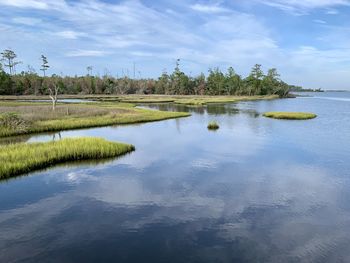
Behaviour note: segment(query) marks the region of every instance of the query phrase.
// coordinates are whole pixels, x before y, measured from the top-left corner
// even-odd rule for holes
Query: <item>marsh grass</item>
[[[296,120],[304,120],[316,118],[317,116],[316,114],[304,112],[267,112],[262,115],[269,118],[279,119]]]
[[[213,121],[209,122],[209,123],[207,127],[209,130],[218,130],[219,128],[219,126],[217,122],[216,121]]]
[[[183,104],[188,105],[201,106],[209,104],[233,103],[235,102],[246,101],[265,100],[269,100],[276,99],[279,97],[275,95],[271,95],[269,96],[204,96],[189,98],[182,98],[175,100],[176,105],[177,104]]]
[[[102,116],[112,112],[117,113],[121,113],[128,110],[126,109],[116,108],[112,110],[108,108],[98,107],[91,106],[82,104],[83,105],[72,105],[66,104],[57,106],[54,112],[51,105],[45,105],[33,103],[32,104],[24,103],[24,106],[20,103],[15,104],[11,105],[13,103],[0,103],[0,116],[9,112],[15,112],[19,115],[24,119],[28,121],[37,121],[55,119],[60,119],[70,117],[81,117]]]
[[[229,96],[191,95],[155,95],[157,94],[149,95],[139,95],[133,94],[131,95],[60,95],[58,99],[85,99],[97,101],[108,102],[116,102],[139,103],[172,103],[188,105],[195,105],[199,106],[211,103],[226,103],[242,101],[263,100],[275,99],[280,98],[276,95],[270,95],[262,96],[264,95],[246,96]],[[0,96],[0,100],[6,100],[10,101],[21,100],[39,100],[48,99],[48,96]]]
[[[36,170],[49,167],[56,164],[81,160],[92,160],[109,158],[118,156],[132,151],[135,149],[132,145],[115,142],[110,142],[100,138],[87,138],[69,139],[63,139],[58,141],[54,141],[42,143],[22,143],[3,146],[0,146],[0,179],[4,179],[26,173]]]
[[[174,101],[174,103],[179,104],[191,106],[201,106],[205,105],[208,101],[209,100],[206,100],[198,98],[199,99],[195,98],[191,98],[193,99],[178,99]]]
[[[5,137],[26,134],[44,132],[58,131],[70,129],[75,129],[124,124],[130,124],[163,120],[173,118],[186,117],[191,115],[188,113],[159,111],[135,108],[133,104],[125,103],[117,103],[109,102],[69,104],[58,105],[55,111],[52,111],[50,104],[36,103],[4,102],[0,102],[0,117],[14,111],[27,126],[21,128],[19,127],[0,125],[0,137]]]
[[[135,103],[171,103],[175,101],[175,99],[170,97],[157,97],[151,96],[153,97],[146,96],[142,96],[140,97],[123,97],[119,98],[120,102]]]
[[[163,120],[168,119],[182,117],[186,117],[191,115],[187,113],[173,112],[165,112],[159,111],[138,109],[134,109],[134,111],[129,113],[119,114],[109,114],[105,116],[98,117],[82,118],[71,118],[60,120],[53,120],[43,121],[38,124],[40,125],[34,128],[37,129],[32,131],[36,132],[58,131],[60,130],[75,129],[106,126],[113,125],[131,124]]]
[[[160,111],[145,109],[137,109],[133,103],[173,103],[196,107],[212,103],[226,103],[244,101],[275,99],[279,97],[274,95],[268,96],[198,96],[164,95],[119,95],[121,96],[95,95],[60,95],[60,99],[65,98],[71,98],[107,100],[100,102],[58,104],[55,111],[52,111],[51,104],[43,102],[19,102],[14,99],[21,100],[43,99],[43,97],[27,96],[0,96],[0,99],[5,99],[6,101],[0,101],[0,117],[11,112],[16,113],[24,125],[12,126],[0,125],[0,137],[6,137],[25,134],[66,130],[114,125],[129,124],[163,120],[173,118],[186,117],[191,115],[189,113],[179,112]]]

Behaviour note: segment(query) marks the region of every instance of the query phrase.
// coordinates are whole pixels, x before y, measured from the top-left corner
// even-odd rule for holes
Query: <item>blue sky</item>
[[[123,1],[101,0],[0,0],[0,49],[12,48],[23,63],[19,70],[25,70],[28,64],[32,66],[39,72],[41,54],[46,54],[51,67],[49,73],[69,75],[86,74],[86,67],[91,65],[95,74],[109,73],[115,76],[126,74],[133,75],[133,63],[135,63],[137,77],[158,77],[163,70],[172,71],[177,58],[181,58],[181,67],[188,74],[194,76],[202,72],[207,73],[208,68],[219,67],[223,70],[232,65],[238,73],[245,76],[256,63],[262,64],[264,69],[276,67],[286,82],[311,88],[338,89],[350,89],[350,0],[248,0],[213,1],[181,0],[174,1],[156,0],[135,0]]]

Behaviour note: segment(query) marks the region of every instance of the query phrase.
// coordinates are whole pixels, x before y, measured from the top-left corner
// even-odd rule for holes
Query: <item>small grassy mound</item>
[[[279,119],[298,120],[303,120],[316,118],[317,116],[316,114],[304,112],[267,112],[262,115],[269,118]]]
[[[209,122],[209,123],[207,127],[209,130],[215,130],[219,129],[219,126],[217,122],[213,121]]]
[[[54,141],[42,143],[22,143],[4,146],[0,146],[0,179],[3,179],[26,173],[51,166],[57,164],[71,161],[84,160],[99,159],[115,157],[135,150],[134,146],[126,144],[114,142],[110,142],[100,138],[78,138],[76,139],[63,139],[58,141]]]

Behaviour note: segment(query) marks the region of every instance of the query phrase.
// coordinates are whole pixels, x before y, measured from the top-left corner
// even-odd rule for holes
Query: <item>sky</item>
[[[130,0],[122,1],[100,0],[0,0],[0,50],[11,48],[22,62],[17,71],[27,70],[29,64],[40,74],[41,54],[47,56],[50,67],[48,74],[76,75],[87,74],[87,66],[93,66],[93,74],[110,74],[114,76],[134,75],[138,78],[158,77],[163,71],[172,72],[176,59],[180,59],[181,70],[192,76],[196,76],[202,72],[207,74],[209,68],[219,67],[223,71],[232,66],[239,75],[246,76],[254,64],[262,64],[265,71],[270,68],[277,68],[283,80],[291,84],[300,85],[306,88],[341,89],[350,89],[350,0],[212,0],[207,1],[189,0]]]

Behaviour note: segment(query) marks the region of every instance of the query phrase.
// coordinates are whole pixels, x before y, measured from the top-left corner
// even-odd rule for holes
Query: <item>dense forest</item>
[[[249,75],[245,78],[236,73],[231,66],[226,72],[222,72],[219,68],[210,69],[207,76],[203,73],[198,76],[194,77],[186,75],[180,68],[180,60],[177,60],[176,65],[172,73],[163,72],[161,76],[157,79],[141,79],[131,78],[127,76],[117,78],[109,75],[99,76],[93,76],[91,66],[87,67],[87,74],[84,76],[61,76],[54,74],[50,76],[46,76],[46,72],[50,66],[47,59],[44,55],[41,56],[42,64],[40,70],[44,73],[39,75],[32,67],[28,66],[28,70],[17,74],[16,71],[16,64],[22,63],[17,60],[17,56],[12,50],[8,49],[1,53],[2,57],[0,65],[0,95],[43,95],[48,94],[48,87],[56,86],[60,94],[156,94],[179,95],[269,95],[274,94],[284,97],[288,95],[289,90],[296,87],[287,84],[280,79],[280,76],[275,68],[269,69],[266,74],[262,70],[261,65],[257,64],[253,66]]]
[[[321,89],[323,88],[313,89],[307,88],[307,89],[297,86],[291,86],[290,91],[293,92],[323,92],[325,91]]]

